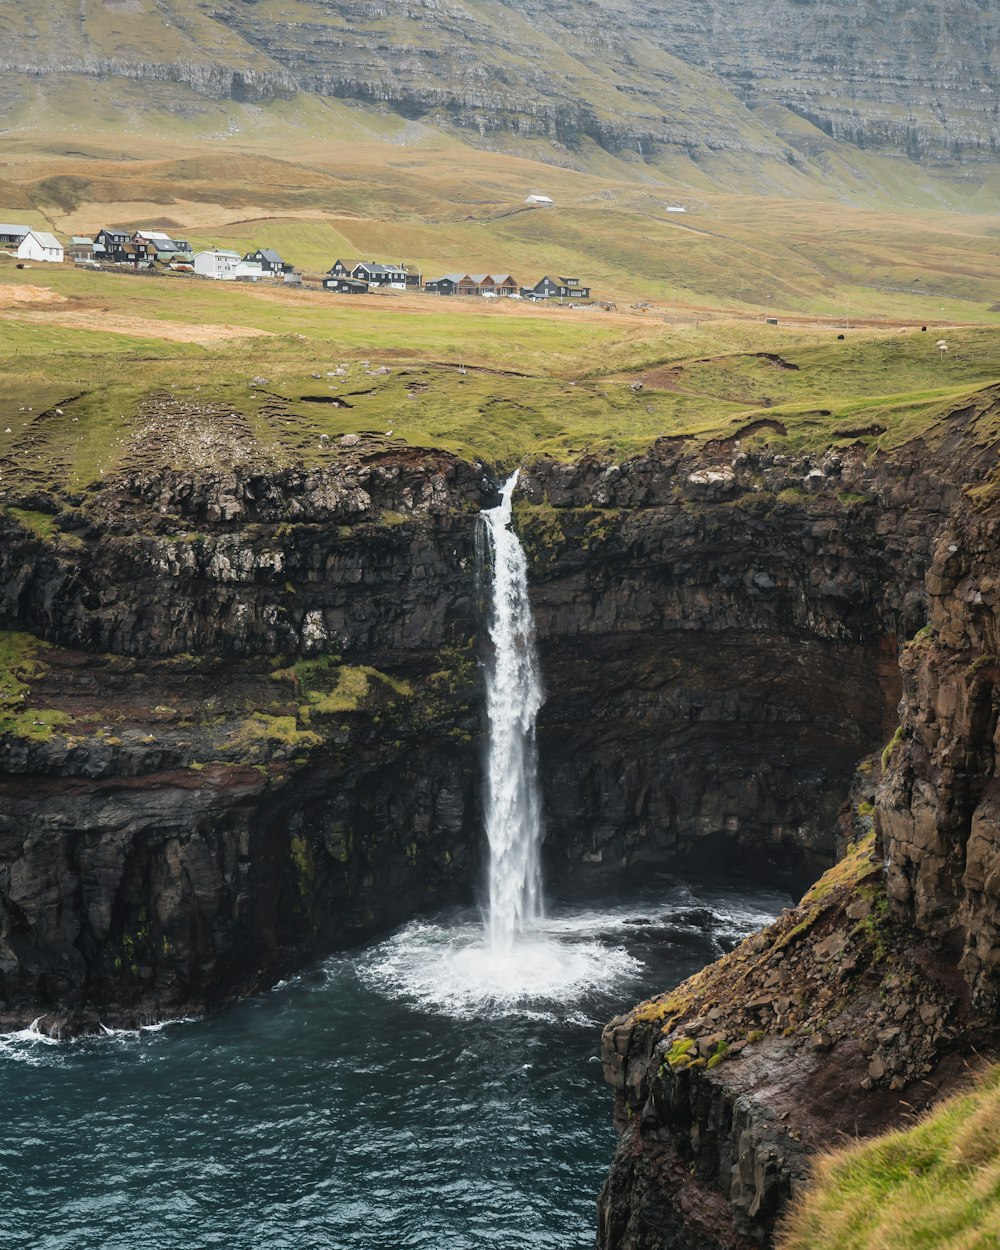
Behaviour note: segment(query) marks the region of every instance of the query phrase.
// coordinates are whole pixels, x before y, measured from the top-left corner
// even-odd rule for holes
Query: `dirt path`
[[[67,303],[66,297],[58,294],[49,288],[31,285],[19,285],[1,284],[0,289],[0,308],[6,308],[28,304],[42,304]]]
[[[178,342],[208,344],[231,340],[273,335],[271,331],[261,329],[223,324],[191,324],[165,320],[117,316],[106,313],[34,310],[19,307],[10,316],[19,321],[27,321],[73,329],[92,330],[129,336]],[[0,310],[5,307],[0,301]]]

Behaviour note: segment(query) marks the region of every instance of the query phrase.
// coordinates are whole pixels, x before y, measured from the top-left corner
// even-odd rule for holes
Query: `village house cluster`
[[[129,231],[103,227],[92,236],[73,236],[65,247],[53,234],[18,224],[0,223],[0,249],[13,251],[19,260],[37,262],[70,260],[81,266],[115,265],[147,270],[156,269],[197,274],[208,278],[258,280],[265,278],[298,278],[293,269],[273,248],[256,248],[242,256],[237,252],[216,248],[195,250],[189,240],[169,235],[163,231],[144,229]]]
[[[344,294],[364,294],[375,288],[414,289],[445,296],[475,296],[491,299],[507,298],[536,300],[553,298],[590,299],[591,288],[582,284],[577,277],[545,275],[533,285],[523,285],[510,273],[488,274],[451,273],[424,282],[421,274],[410,271],[404,264],[394,265],[371,261],[346,261],[338,259],[322,280],[325,289]]]
[[[275,280],[301,285],[302,275],[273,248],[257,247],[245,254],[222,248],[195,250],[189,241],[158,230],[140,229],[132,231],[103,228],[92,236],[73,236],[65,247],[53,234],[24,225],[0,223],[0,249],[14,252],[21,262],[62,262],[68,259],[81,266],[123,265],[137,270],[188,273],[214,280],[243,281]],[[449,273],[425,282],[422,275],[404,264],[337,259],[322,279],[322,288],[340,294],[366,294],[374,290],[422,291],[443,296],[472,296],[487,299],[541,300],[554,299],[590,300],[592,291],[575,276],[545,275],[533,284],[525,285],[509,273]]]

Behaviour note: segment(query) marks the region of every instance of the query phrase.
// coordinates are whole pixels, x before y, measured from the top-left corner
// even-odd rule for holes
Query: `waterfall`
[[[503,486],[500,505],[481,514],[492,560],[491,622],[489,631],[492,647],[486,670],[486,704],[488,720],[488,751],[486,775],[486,830],[489,847],[489,909],[486,923],[488,943],[495,955],[511,951],[517,937],[538,920],[542,906],[538,854],[541,832],[535,725],[543,695],[533,635],[534,625],[528,594],[526,555],[511,525],[513,492],[519,475],[515,473]]]
[[[543,916],[539,864],[541,809],[536,746],[536,720],[543,698],[528,591],[527,558],[512,528],[512,496],[518,480],[516,473],[503,486],[500,505],[482,513],[477,530],[477,572],[480,590],[489,584],[491,645],[486,666],[487,755],[484,788],[485,823],[489,849],[489,895],[487,916],[436,923],[416,920],[379,947],[363,978],[384,993],[462,1018],[507,1016],[528,1013],[532,1019],[591,1019],[573,1015],[581,1003],[635,978],[642,966],[617,939],[629,926],[590,910]]]

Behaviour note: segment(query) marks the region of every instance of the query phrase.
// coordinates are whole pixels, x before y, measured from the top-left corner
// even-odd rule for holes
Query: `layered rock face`
[[[838,1138],[885,1131],[962,1084],[971,1065],[1000,1053],[997,963],[1000,819],[996,796],[998,703],[997,502],[993,480],[994,444],[969,461],[958,440],[951,469],[939,469],[964,490],[943,492],[935,523],[927,518],[924,572],[927,624],[902,648],[900,722],[885,751],[868,760],[857,775],[841,828],[857,840],[852,854],[773,927],[674,992],[611,1022],[604,1034],[605,1075],[616,1090],[616,1118],[622,1137],[600,1202],[600,1246],[612,1250],[663,1250],[667,1247],[739,1250],[771,1243],[777,1221],[808,1177],[808,1156]],[[900,497],[898,482],[883,498]],[[956,414],[956,435],[968,414]]]
[[[409,917],[429,905],[469,898],[479,877],[478,691],[472,649],[480,618],[474,573],[476,512],[493,498],[493,486],[477,468],[425,455],[346,462],[332,473],[165,475],[123,480],[86,499],[25,498],[21,502],[55,511],[64,537],[44,544],[8,519],[1,548],[4,623],[54,643],[23,662],[34,712],[14,713],[0,734],[0,1015],[14,1021],[49,1012],[49,1028],[66,1029],[65,1013],[97,1008],[106,1022],[202,1010],[275,978],[307,957]]]
[[[871,463],[861,447],[823,456],[785,457],[734,442],[688,454],[682,444],[662,444],[655,457],[628,464],[537,465],[523,480],[528,503],[518,515],[532,564],[543,666],[551,696],[542,714],[542,750],[554,857],[562,847],[574,863],[592,863],[597,871],[711,851],[714,836],[724,835],[761,863],[822,865],[834,856],[838,817],[857,760],[892,734],[899,694],[898,640],[912,636],[926,620],[924,578],[934,537],[960,496],[946,468],[912,448]]]
[[[646,8],[639,20],[649,37],[681,49],[685,59],[720,76],[752,106],[776,102],[827,134],[865,149],[888,151],[930,161],[994,160],[1000,140],[996,109],[996,81],[986,68],[1000,35],[1000,17],[993,6],[981,0],[952,5],[913,6],[905,0],[858,4],[845,0],[780,0],[776,3],[715,0],[708,5],[690,2],[671,6],[667,20]]]
[[[904,701],[893,766],[879,795],[877,821],[887,865],[889,893],[901,918],[920,932],[933,937],[952,950],[978,1004],[994,1013],[1000,1001],[1000,816],[998,710],[1000,706],[1000,551],[1000,526],[992,494],[986,492],[974,514],[960,518],[939,537],[927,579],[930,608],[928,629],[907,651],[903,659]]]
[[[98,5],[89,1],[70,13],[26,3],[6,31],[0,73],[104,76],[181,84],[203,96],[258,100],[307,92],[340,97],[455,127],[481,138],[498,132],[549,140],[570,150],[588,142],[640,159],[671,151],[703,159],[721,151],[784,161],[822,153],[831,141],[942,164],[994,159],[999,141],[995,76],[989,68],[1000,31],[1000,17],[984,0],[918,6],[842,0],[719,0],[663,6],[644,0],[523,0],[477,5],[419,0],[406,4],[309,2],[292,13],[273,3],[229,4],[206,11],[176,0],[147,15],[130,0]],[[791,126],[771,114],[776,105],[799,120]]]
[[[474,898],[479,882],[480,693],[475,661],[483,624],[475,545],[476,513],[496,499],[496,479],[481,467],[430,452],[359,448],[327,469],[131,474],[80,496],[11,498],[0,553],[2,624],[28,636],[20,669],[26,691],[5,704],[0,842],[0,968],[7,1019],[92,1007],[124,1019],[211,1006],[321,952],[444,901]],[[962,511],[957,480],[983,474],[992,457],[970,438],[961,459],[914,445],[873,459],[859,444],[822,455],[785,456],[735,440],[714,445],[668,441],[627,464],[540,462],[526,470],[518,523],[531,557],[533,592],[548,698],[540,726],[550,889],[650,863],[667,866],[723,844],[789,868],[830,860],[855,760],[890,736],[898,693],[896,644],[926,620],[925,575],[944,527]]]

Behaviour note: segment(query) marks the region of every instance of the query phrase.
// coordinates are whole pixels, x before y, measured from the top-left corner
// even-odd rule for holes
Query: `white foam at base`
[[[544,923],[518,940],[508,952],[495,950],[479,925],[468,924],[447,927],[415,922],[378,946],[356,965],[362,982],[386,996],[403,999],[423,1009],[460,1018],[495,1018],[515,1016],[554,1020],[578,1019],[580,1002],[635,977],[643,966],[623,948],[592,939],[570,937],[563,925],[560,938],[546,931]]]
[[[39,1030],[38,1025],[45,1016],[39,1016],[26,1028],[0,1033],[0,1058],[37,1064],[44,1060],[64,1053],[67,1046],[75,1047],[89,1043],[106,1044],[116,1040],[134,1040],[146,1034],[156,1034],[175,1025],[195,1023],[199,1018],[195,1016],[179,1016],[140,1025],[133,1028],[114,1028],[99,1022],[100,1033],[86,1033],[65,1039],[53,1037]]]

